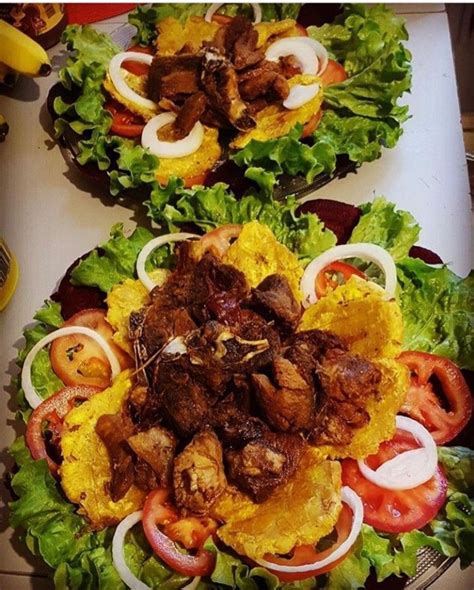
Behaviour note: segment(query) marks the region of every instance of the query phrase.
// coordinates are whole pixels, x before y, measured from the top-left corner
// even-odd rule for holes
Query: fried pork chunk
[[[304,448],[304,440],[298,436],[272,433],[268,432],[263,436],[248,443],[241,450],[230,450],[225,452],[225,457],[228,468],[228,477],[238,488],[246,492],[257,502],[262,502],[270,496],[276,487],[286,481],[296,470]]]
[[[156,475],[159,485],[166,487],[171,483],[173,461],[176,449],[177,439],[171,431],[161,426],[156,426],[128,437],[127,441],[129,445],[138,457],[149,465]]]
[[[182,509],[197,515],[208,513],[210,508],[226,488],[227,483],[224,469],[222,449],[220,441],[212,430],[208,429],[197,433],[192,440],[175,459],[173,471],[173,484],[176,503]]]
[[[184,97],[199,91],[199,75],[202,58],[200,54],[193,54],[183,54],[167,56],[156,55],[153,59],[150,69],[148,79],[148,97],[152,100],[157,103],[163,98],[175,99]]]
[[[277,327],[288,333],[295,330],[302,313],[301,305],[296,301],[287,279],[283,275],[273,274],[265,278],[252,292],[251,301],[250,306],[268,321],[274,321]]]
[[[251,129],[255,126],[255,122],[249,114],[246,104],[242,99],[239,92],[237,75],[231,61],[218,51],[212,48],[209,48],[204,52],[202,64],[201,82],[208,98],[211,107],[226,117],[232,124],[236,128],[243,131]]]
[[[222,52],[229,57],[236,70],[242,70],[250,67],[260,62],[264,56],[264,51],[262,47],[257,49],[258,35],[251,22],[246,16],[239,15],[234,17],[228,26],[223,28],[221,37],[222,41],[218,38],[216,42]]]

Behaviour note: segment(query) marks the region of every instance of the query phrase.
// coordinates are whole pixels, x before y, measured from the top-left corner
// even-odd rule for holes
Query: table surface
[[[1,398],[1,415],[6,417],[0,424],[2,471],[10,465],[6,449],[19,427],[15,425],[9,385],[12,374],[16,374],[15,359],[20,344],[22,328],[31,321],[34,312],[53,291],[58,280],[72,261],[105,239],[112,224],[120,220],[130,229],[143,218],[142,208],[129,209],[97,196],[92,185],[67,166],[52,136],[51,124],[45,105],[46,96],[64,60],[62,46],[56,46],[50,52],[54,69],[53,76],[40,80],[20,79],[16,87],[7,95],[0,96],[0,110],[10,123],[10,134],[0,148],[0,233],[18,258],[20,269],[20,279],[13,300],[0,316],[0,380],[5,393]],[[466,275],[472,267],[471,206],[447,17],[442,4],[395,5],[396,11],[405,16],[410,37],[408,45],[413,54],[413,90],[406,98],[412,117],[406,124],[404,133],[395,150],[385,150],[380,160],[362,166],[357,173],[331,183],[317,192],[317,196],[358,204],[383,195],[414,214],[422,228],[420,244],[434,250],[460,275]],[[40,589],[53,587],[45,577],[45,567],[31,556],[8,525],[7,508],[8,494],[1,483],[2,497],[0,527],[0,589],[5,590],[27,588]],[[472,569],[460,574],[454,565],[449,576],[460,590],[472,588]],[[98,29],[110,32],[125,20],[123,16],[96,24]],[[430,588],[446,588],[445,578]]]

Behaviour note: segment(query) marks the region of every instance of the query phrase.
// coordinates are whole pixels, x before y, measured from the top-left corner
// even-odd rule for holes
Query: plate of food
[[[26,435],[17,439],[10,450],[17,465],[11,475],[11,525],[22,529],[26,545],[53,569],[56,588],[288,588],[363,588],[371,580],[385,588],[394,579],[414,579],[421,551],[434,550],[444,565],[457,558],[464,568],[472,561],[474,452],[468,448],[472,397],[461,370],[472,370],[472,276],[461,280],[436,258],[414,258],[433,254],[416,247],[420,228],[412,216],[381,197],[358,208],[317,200],[300,209],[294,198],[282,203],[246,196],[238,200],[225,186],[188,189],[180,181],[171,196],[165,191],[148,203],[150,217],[163,227],[160,235],[140,226],[127,236],[119,224],[112,228],[110,238],[75,262],[25,332],[25,346],[19,353],[18,416],[26,421]]]
[[[411,88],[410,54],[404,44],[408,37],[403,20],[384,6],[347,5],[338,13],[318,5],[280,4],[218,5],[184,4],[174,5],[157,4],[138,8],[129,15],[129,26],[109,35],[87,26],[70,25],[62,35],[69,52],[66,66],[59,72],[59,81],[50,91],[48,105],[65,158],[114,196],[130,190],[136,198],[144,198],[158,185],[165,185],[173,177],[183,178],[187,187],[225,181],[240,195],[256,184],[268,195],[276,188],[279,195],[304,194],[381,156],[383,149],[395,147],[408,115],[408,107],[400,104],[400,97]]]

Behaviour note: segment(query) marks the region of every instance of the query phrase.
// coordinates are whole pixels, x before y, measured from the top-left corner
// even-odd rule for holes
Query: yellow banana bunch
[[[8,124],[4,116],[0,114],[0,142],[3,142],[8,132],[9,128]]]
[[[46,51],[35,41],[5,21],[0,19],[0,62],[20,74],[33,77],[50,75],[51,70],[51,65]]]

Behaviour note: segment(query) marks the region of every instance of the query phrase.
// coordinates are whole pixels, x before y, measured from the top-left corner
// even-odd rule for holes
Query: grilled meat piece
[[[181,54],[177,55],[165,56],[156,55],[153,59],[149,72],[147,94],[150,99],[157,103],[163,98],[175,99],[180,97],[198,92],[200,88],[199,75],[202,59],[200,54]]]
[[[196,327],[188,312],[185,308],[169,309],[163,308],[157,303],[146,308],[141,342],[145,345],[149,357],[159,350],[168,342],[175,337],[184,335]]]
[[[378,396],[378,387],[381,377],[379,369],[369,361],[359,357],[340,350],[331,350],[326,354],[319,367],[317,373],[322,389],[315,422],[315,426],[310,435],[309,439],[312,444],[333,444],[344,445],[350,443],[356,430],[369,422],[369,416],[365,408],[368,399]]]
[[[172,474],[172,468],[177,442],[176,438],[173,433],[164,427],[157,426],[147,430],[128,437],[127,441],[130,446],[138,457],[149,465],[157,476],[158,485],[166,487],[170,485]]]
[[[196,124],[200,119],[206,109],[207,104],[206,95],[202,92],[198,92],[191,95],[187,98],[179,112],[173,126],[173,137],[176,141],[182,139],[188,135]]]
[[[246,400],[242,401],[235,393],[231,393],[224,399],[220,403],[216,405],[212,413],[211,422],[220,439],[225,447],[240,448],[250,441],[260,438],[269,430],[267,425],[263,421],[257,417],[250,415],[246,407]]]
[[[240,450],[230,450],[225,452],[225,457],[228,468],[228,477],[237,487],[247,493],[257,502],[262,502],[268,498],[275,489],[289,478],[297,469],[304,446],[304,442],[301,437],[287,434],[277,434],[269,432],[262,437],[251,441]]]
[[[297,326],[301,316],[302,310],[300,305],[296,300],[292,292],[287,279],[283,275],[274,274],[267,277],[253,290],[250,304],[252,308],[269,321],[275,321],[277,327],[281,327],[284,332],[293,331]]]
[[[201,81],[206,93],[211,107],[225,116],[232,124],[236,128],[243,131],[251,129],[255,126],[255,122],[250,116],[246,106],[239,93],[237,75],[230,61],[216,50],[212,48],[208,48],[203,54]]]
[[[292,55],[288,55],[279,58],[279,68],[281,73],[284,77],[288,79],[293,77],[299,74],[302,74],[302,70],[299,62],[296,57]]]
[[[252,101],[258,98],[265,97],[269,99],[277,99],[284,100],[289,94],[289,86],[285,78],[280,72],[279,64],[264,60],[258,64],[258,66],[239,75],[239,90],[242,96],[245,100]]]
[[[135,461],[134,470],[134,484],[140,489],[146,492],[151,491],[155,489],[161,485],[158,477],[155,472],[147,462],[137,457]]]
[[[256,64],[262,60],[264,56],[264,52],[263,48],[257,49],[258,35],[250,20],[244,16],[238,15],[232,19],[229,25],[225,27],[224,40],[225,55],[229,56],[236,70],[241,70],[247,68]]]
[[[133,425],[121,414],[109,415],[102,415],[97,421],[95,430],[107,449],[111,463],[112,477],[110,484],[110,494],[112,501],[117,502],[127,493],[134,481],[134,466],[132,453],[126,442],[127,437],[133,433]]]
[[[224,490],[227,484],[224,468],[221,443],[212,430],[203,430],[194,436],[192,440],[174,460],[173,479],[175,499],[178,506],[186,511],[199,515],[205,515]]]
[[[308,383],[299,371],[298,367],[283,357],[278,357],[273,361],[274,385],[266,374],[252,374],[252,381],[255,388],[257,399],[267,421],[275,430],[285,432],[297,432],[303,430],[310,430],[314,423],[315,393],[312,383]]]

